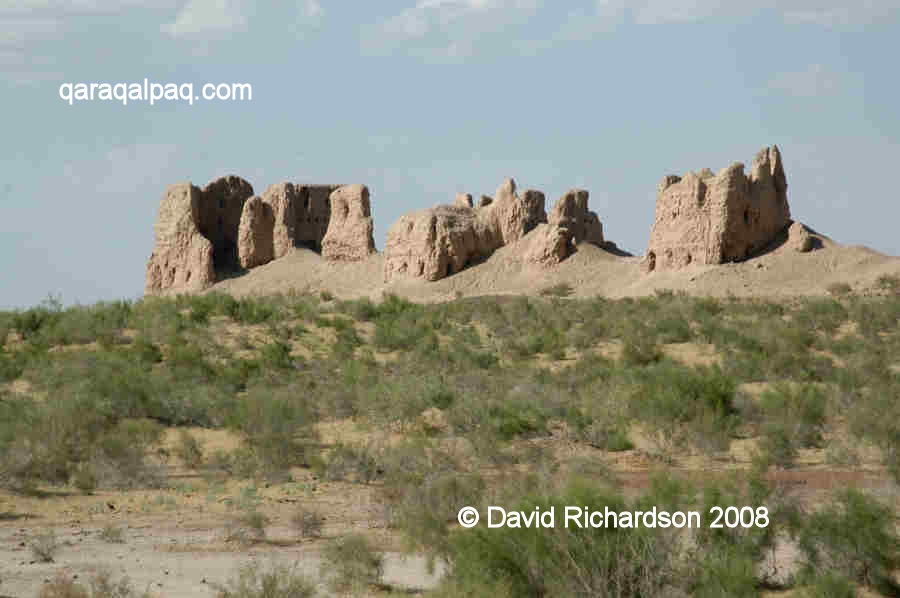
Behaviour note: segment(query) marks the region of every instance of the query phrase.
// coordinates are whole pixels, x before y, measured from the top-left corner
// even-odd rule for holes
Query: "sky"
[[[785,160],[792,216],[841,243],[864,245],[900,256],[900,203],[895,169],[900,165],[900,0],[603,0],[574,2],[534,0],[428,0],[255,2],[251,0],[0,0],[0,309],[29,307],[52,295],[68,304],[141,297],[158,204],[167,185],[188,180],[199,186],[227,173],[243,176],[259,195],[271,183],[365,183],[371,192],[376,244],[381,249],[389,226],[405,212],[451,201],[456,192],[491,195],[505,178],[546,193],[548,207],[569,188],[584,187],[609,239],[637,255],[644,252],[653,218],[656,184],[665,175],[751,162],[758,149],[777,143]],[[142,102],[66,102],[59,97],[62,83],[141,83],[145,78],[158,83],[192,83],[197,94],[204,83],[251,83],[252,101]]]

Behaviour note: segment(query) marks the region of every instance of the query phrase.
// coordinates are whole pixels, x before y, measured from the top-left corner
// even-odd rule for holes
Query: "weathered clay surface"
[[[543,192],[532,190],[527,190],[520,195],[516,193],[516,185],[514,180],[509,178],[498,189],[491,204],[484,209],[482,217],[489,221],[489,226],[498,232],[503,245],[510,244],[517,241],[539,224],[547,222],[547,217],[544,208],[545,199]]]
[[[523,258],[526,263],[546,267],[550,267],[560,263],[572,254],[574,250],[574,239],[569,229],[565,227],[550,223],[551,224],[541,224],[524,238],[528,241],[525,247]]]
[[[238,238],[238,249],[239,263],[242,268],[248,269],[265,264],[274,259],[274,242],[273,235],[275,220],[271,205],[263,201],[260,197],[254,196],[247,201],[244,205],[239,227]]]
[[[548,217],[548,223],[564,227],[569,230],[574,243],[588,242],[602,247],[604,242],[602,225],[596,213],[589,210],[588,205],[589,194],[587,190],[573,189],[564,194],[555,204]]]
[[[402,274],[433,281],[450,275],[479,260],[485,259],[501,246],[518,240],[546,219],[544,208],[544,196],[540,191],[527,190],[520,197],[516,192],[515,182],[509,178],[499,188],[493,201],[486,201],[483,195],[477,209],[472,207],[472,197],[467,194],[458,194],[453,205],[437,207],[403,216],[389,230],[385,248],[385,281]]]
[[[787,245],[792,249],[798,252],[810,252],[814,247],[814,241],[808,228],[799,222],[793,222],[788,229],[787,238]]]
[[[542,192],[530,189],[517,194],[514,179],[506,179],[492,198],[482,195],[477,208],[472,208],[471,195],[458,195],[453,205],[437,207],[403,216],[390,228],[385,247],[385,281],[401,275],[437,280],[455,273],[471,264],[489,257],[497,248],[515,243],[527,238],[528,242],[521,245],[522,257],[525,262],[549,266],[561,262],[574,251],[575,238],[602,242],[602,228],[595,214],[587,210],[587,192],[569,192],[555,209],[554,221],[549,224],[545,208],[545,197]]]
[[[457,193],[454,204],[463,207],[473,207],[473,199],[471,194],[463,193]]]
[[[646,271],[682,268],[690,264],[717,264],[746,259],[762,249],[790,224],[790,213],[787,200],[787,182],[778,148],[773,146],[761,150],[754,159],[749,175],[745,175],[743,163],[735,163],[715,174],[707,169],[681,177],[670,175],[663,178],[658,187],[655,220],[643,264]]]
[[[373,220],[371,214],[368,188],[363,185],[350,185],[339,188],[330,194],[331,213],[327,231],[322,240],[322,256],[332,261],[361,261],[375,252],[373,233]]]
[[[234,270],[238,267],[237,245],[239,225],[244,202],[254,193],[248,182],[236,176],[227,176],[213,181],[202,190],[189,183],[176,184],[167,188],[160,205],[155,226],[155,245],[147,264],[145,292],[152,293],[200,290],[216,281],[216,273]]]
[[[495,232],[486,227],[484,221],[476,216],[476,209],[457,205],[444,205],[402,216],[389,230],[385,248],[385,279],[389,280],[398,275],[407,275],[432,281],[440,279],[459,271],[472,262],[487,257],[501,245],[499,237]]]

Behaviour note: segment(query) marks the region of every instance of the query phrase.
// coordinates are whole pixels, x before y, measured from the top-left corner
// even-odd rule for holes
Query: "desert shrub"
[[[569,283],[559,283],[559,284],[544,288],[540,291],[540,295],[548,297],[569,297],[575,291]]]
[[[323,515],[317,511],[302,506],[294,512],[291,518],[291,523],[301,538],[321,537],[325,519]]]
[[[84,494],[92,494],[97,487],[99,483],[94,467],[88,463],[82,463],[76,468],[72,478],[73,485]]]
[[[352,534],[338,539],[327,546],[323,549],[322,577],[327,578],[332,589],[339,592],[346,592],[357,596],[370,586],[380,581],[384,570],[384,558],[382,553],[376,549],[370,540],[361,534]]]
[[[341,443],[337,443],[329,452],[324,461],[319,465],[320,473],[324,479],[332,481],[343,480],[355,481],[366,484],[375,480],[378,474],[377,460],[370,446],[354,446]]]
[[[242,544],[249,544],[263,541],[266,537],[266,528],[271,520],[264,514],[254,508],[252,508],[233,517],[226,526],[226,531],[225,540],[231,542],[238,542]]]
[[[734,404],[736,382],[718,366],[689,368],[667,361],[658,364],[637,371],[636,384],[628,403],[629,414],[635,419],[647,425],[664,443],[678,445],[690,440],[699,447],[722,448],[726,445],[734,423],[736,410]]]
[[[295,359],[291,354],[291,347],[286,343],[279,340],[276,340],[264,345],[261,350],[260,363],[262,366],[277,370],[291,369],[295,367]]]
[[[894,275],[889,275],[885,274],[878,277],[876,281],[876,286],[881,289],[893,292],[900,292],[900,276]]]
[[[849,314],[847,310],[841,302],[835,299],[823,298],[812,298],[806,300],[802,308],[794,314],[797,324],[813,330],[820,330],[832,335],[838,327],[848,318]]]
[[[145,364],[152,365],[163,361],[163,355],[158,345],[154,344],[150,339],[143,335],[139,335],[132,345],[132,350],[136,359]]]
[[[614,452],[624,451],[633,449],[634,445],[630,440],[627,429],[624,422],[594,421],[589,424],[584,430],[583,435],[583,440],[593,447],[603,450]]]
[[[672,536],[653,530],[602,527],[581,529],[571,525],[567,528],[558,521],[554,529],[510,528],[488,529],[484,523],[468,530],[456,530],[450,536],[446,551],[449,570],[444,582],[445,589],[451,596],[453,589],[468,591],[470,595],[486,595],[472,588],[494,588],[499,581],[509,589],[509,595],[524,597],[568,596],[597,596],[612,597],[665,596],[667,588],[676,580],[673,569],[675,553],[671,544]],[[558,519],[568,505],[582,505],[594,509],[625,510],[626,503],[620,496],[597,485],[575,482],[560,493],[547,496],[535,495],[513,504],[512,509],[533,512],[536,507],[545,512],[554,506]]]
[[[315,412],[303,395],[297,396],[291,387],[271,388],[261,386],[250,388],[246,397],[240,397],[228,417],[228,425],[242,435],[248,447],[259,460],[264,473],[275,474],[304,463],[310,442],[316,437],[313,425],[316,421]]]
[[[55,556],[58,551],[60,544],[54,531],[52,530],[47,530],[37,534],[29,540],[28,545],[34,558],[38,561],[44,563],[49,563],[53,562]]]
[[[107,570],[102,570],[92,576],[87,587],[70,578],[62,571],[58,572],[55,578],[42,586],[38,598],[151,598],[149,592],[137,592],[127,578],[122,578],[117,581],[113,579],[112,574]]]
[[[444,554],[449,531],[448,524],[455,521],[459,510],[464,506],[481,504],[486,491],[485,481],[480,475],[455,472],[446,467],[414,467],[396,468],[388,474],[382,493],[389,509],[389,524],[405,532],[414,548],[426,551],[431,559]]]
[[[836,282],[828,285],[827,290],[832,296],[839,297],[847,295],[852,292],[852,287],[848,283],[844,282]]]
[[[203,462],[204,453],[202,445],[198,439],[187,430],[180,430],[177,443],[175,450],[176,454],[189,469],[197,469]]]
[[[693,335],[689,322],[679,313],[664,314],[652,323],[652,329],[658,343],[680,343],[690,341]]]
[[[7,382],[15,380],[21,376],[25,369],[24,354],[19,351],[7,351],[0,347],[0,383]]]
[[[24,340],[32,340],[39,334],[52,329],[62,316],[62,304],[58,298],[50,296],[39,306],[15,313],[12,319],[12,328],[19,333]]]
[[[273,565],[266,569],[257,563],[248,563],[240,568],[235,576],[223,585],[213,585],[216,598],[312,598],[316,593],[314,584],[299,573],[283,565]]]
[[[263,298],[244,298],[236,299],[226,296],[224,303],[225,313],[232,319],[237,322],[247,324],[261,324],[266,322],[273,318],[276,314],[276,308]]]
[[[488,424],[496,436],[507,441],[519,437],[530,437],[547,433],[548,415],[535,403],[522,400],[509,400],[491,404],[487,410]]]
[[[762,394],[761,403],[764,420],[761,430],[761,443],[762,456],[765,462],[788,468],[792,463],[798,448],[821,447],[823,440],[823,434],[826,417],[827,397],[819,387],[812,385],[805,385],[795,388],[782,384]]]
[[[805,598],[856,598],[857,594],[854,586],[851,581],[841,574],[827,571],[819,575],[813,576],[806,576],[806,579],[802,579],[801,584],[805,587],[801,595]]]
[[[876,588],[892,587],[891,574],[900,564],[900,539],[895,528],[893,510],[890,505],[883,504],[854,488],[849,488],[837,493],[830,504],[818,511],[809,514],[799,539],[799,545],[805,556],[807,571],[814,575],[820,575],[828,573],[843,575],[851,580]],[[896,593],[900,588],[893,587]]]
[[[125,542],[124,532],[121,527],[111,524],[107,524],[101,531],[99,535],[100,539],[108,543],[121,544]]]
[[[629,330],[626,334],[622,341],[621,363],[626,367],[637,366],[646,366],[660,361],[663,357],[663,353],[655,341],[651,332],[645,328],[636,326]]]

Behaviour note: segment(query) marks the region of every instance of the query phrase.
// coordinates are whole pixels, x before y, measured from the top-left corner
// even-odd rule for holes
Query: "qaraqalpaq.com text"
[[[193,83],[155,83],[144,77],[143,82],[123,83],[62,83],[59,87],[59,97],[70,105],[80,102],[107,101],[120,102],[124,105],[131,103],[148,103],[153,106],[156,102],[172,101],[182,101],[192,105],[196,101],[252,101],[252,86],[248,83],[205,83],[195,95]]]

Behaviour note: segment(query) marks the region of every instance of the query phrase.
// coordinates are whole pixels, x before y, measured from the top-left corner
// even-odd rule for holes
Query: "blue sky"
[[[752,2],[673,0],[554,2],[535,0],[403,0],[366,3],[330,0],[271,3],[219,0],[172,1],[0,0],[0,101],[4,114],[0,152],[0,308],[30,306],[53,293],[69,303],[140,296],[158,202],[166,185],[188,179],[201,186],[217,176],[234,173],[250,180],[258,194],[274,181],[364,183],[371,187],[377,247],[381,248],[389,225],[405,211],[451,201],[456,191],[491,194],[505,177],[545,192],[551,205],[568,187],[586,187],[608,237],[632,252],[643,253],[652,221],[656,184],[663,175],[750,161],[760,147],[777,143],[784,154],[793,216],[841,242],[867,245],[889,254],[900,255],[900,205],[895,174],[900,162],[900,41],[900,0],[759,0]],[[252,102],[77,103],[71,106],[58,97],[63,82],[140,82],[145,78],[162,83],[248,82],[254,87]]]

